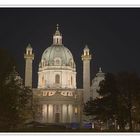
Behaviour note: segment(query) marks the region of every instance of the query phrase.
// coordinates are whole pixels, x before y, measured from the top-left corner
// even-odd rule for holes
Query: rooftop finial
[[[55,25],[58,27],[56,27],[58,32],[59,27],[59,24]]]
[[[56,27],[56,31],[54,35],[56,36],[60,36],[61,35],[59,29],[59,24],[57,24]]]
[[[85,46],[85,49],[89,49],[87,43]]]
[[[30,43],[29,42],[27,48],[32,48]]]

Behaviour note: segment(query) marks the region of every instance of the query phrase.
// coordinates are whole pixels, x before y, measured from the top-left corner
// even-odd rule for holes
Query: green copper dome
[[[40,68],[42,68],[46,66],[69,66],[73,68],[75,68],[75,63],[72,55],[69,49],[65,47],[62,43],[62,35],[59,30],[58,28],[58,24],[57,27],[57,29],[54,35],[53,36],[53,44],[45,50],[43,54],[41,59]]]
[[[45,62],[45,65],[55,65],[53,66],[57,65],[68,66],[75,67],[74,59],[73,58],[72,54],[69,49],[62,45],[53,45],[49,47],[44,51],[44,52],[42,56],[42,62]]]

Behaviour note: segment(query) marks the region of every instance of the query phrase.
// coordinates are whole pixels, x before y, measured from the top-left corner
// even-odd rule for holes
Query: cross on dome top
[[[59,24],[55,25],[58,27],[56,27],[58,31],[59,27]]]
[[[61,36],[61,34],[59,30],[59,24],[57,24],[56,27],[56,31],[54,35],[57,36]]]
[[[59,30],[59,24],[57,24],[56,27],[56,31],[53,37],[53,45],[62,45],[62,36]]]

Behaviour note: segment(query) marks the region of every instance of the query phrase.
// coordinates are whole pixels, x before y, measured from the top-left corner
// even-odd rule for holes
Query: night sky
[[[38,65],[42,54],[44,50],[52,44],[52,37],[56,29],[57,22],[60,26],[60,30],[63,36],[63,44],[72,52],[76,64],[77,72],[77,84],[78,88],[82,88],[82,66],[81,55],[86,44],[89,46],[93,58],[91,62],[91,76],[92,80],[94,76],[98,71],[98,67],[102,67],[103,72],[111,72],[115,73],[121,71],[138,72],[136,73],[140,74],[140,9],[116,9],[118,8],[111,9],[103,8],[105,9],[95,8],[76,8],[78,9],[70,8],[34,8],[30,9],[21,8],[17,9],[11,8],[12,9],[0,8],[0,47],[8,49],[10,53],[14,56],[17,61],[19,74],[24,80],[24,68],[25,64],[24,57],[25,50],[28,43],[31,43],[34,51],[35,57],[33,64],[33,87],[37,87],[37,77]]]

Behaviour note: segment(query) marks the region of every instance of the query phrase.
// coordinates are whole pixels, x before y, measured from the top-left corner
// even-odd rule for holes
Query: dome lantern
[[[99,69],[99,73],[102,73],[102,70],[100,66]]]
[[[57,46],[62,45],[62,36],[59,30],[59,25],[57,23],[56,30],[56,31],[54,35],[53,36],[53,45],[59,45]]]

